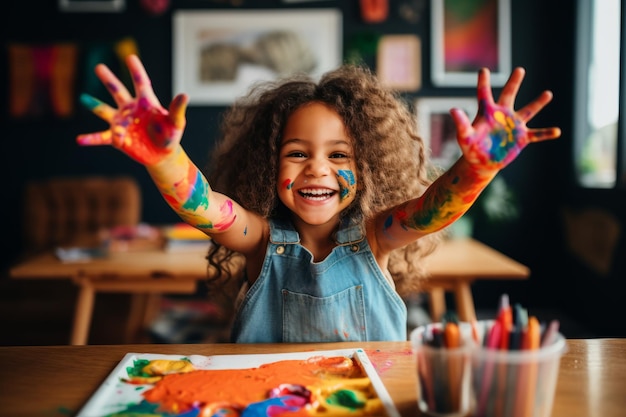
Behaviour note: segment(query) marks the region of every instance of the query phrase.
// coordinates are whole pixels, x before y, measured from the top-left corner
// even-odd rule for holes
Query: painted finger
[[[477,91],[477,96],[479,103],[480,108],[484,110],[485,106],[482,104],[486,101],[488,103],[493,103],[493,96],[490,83],[490,71],[486,68],[482,68],[479,72],[478,76]]]
[[[515,99],[519,90],[520,86],[525,75],[525,71],[523,67],[518,67],[513,70],[508,79],[499,97],[498,104],[512,109],[514,105]]]
[[[470,136],[473,132],[473,128],[471,123],[466,113],[462,110],[458,108],[454,108],[450,110],[451,116],[456,126],[457,132],[457,137],[466,137]]]
[[[145,98],[151,103],[160,105],[158,100],[152,88],[151,81],[140,59],[135,55],[130,55],[127,59],[127,63],[133,82],[136,96]]]
[[[516,112],[523,122],[527,122],[530,120],[543,108],[552,100],[553,96],[552,92],[546,90],[540,94],[540,96]]]
[[[124,85],[113,73],[108,67],[103,64],[98,64],[95,69],[96,74],[103,83],[119,107],[120,107],[132,99],[132,97],[127,89]]]
[[[116,112],[116,110],[107,104],[87,94],[82,94],[80,97],[80,101],[84,106],[95,114],[102,119],[110,123],[111,123]]]
[[[185,118],[185,114],[187,106],[188,100],[188,96],[185,94],[176,95],[170,104],[169,111],[169,118],[176,128],[183,128],[186,122]]]
[[[77,136],[77,143],[82,146],[87,146],[112,145],[112,139],[111,130],[81,135]]]
[[[561,137],[561,129],[557,127],[551,127],[549,128],[528,129],[528,135],[527,135],[529,142],[538,142],[546,140],[555,139]]]

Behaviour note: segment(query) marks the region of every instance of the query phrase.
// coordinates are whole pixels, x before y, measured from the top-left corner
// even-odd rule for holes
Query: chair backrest
[[[81,241],[87,237],[94,237],[100,230],[116,226],[136,226],[141,220],[141,194],[138,184],[133,178],[125,177],[63,177],[29,182],[25,189],[24,231],[23,240],[25,252],[34,253],[61,245],[66,245]]]

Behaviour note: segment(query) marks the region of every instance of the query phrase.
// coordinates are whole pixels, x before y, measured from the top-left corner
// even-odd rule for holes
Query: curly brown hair
[[[366,222],[381,212],[422,194],[430,183],[429,174],[432,170],[427,157],[424,142],[418,134],[415,118],[406,102],[397,93],[382,86],[377,78],[367,67],[347,64],[323,75],[317,83],[307,75],[296,75],[283,79],[254,85],[248,95],[238,100],[223,116],[220,136],[209,167],[211,188],[228,195],[245,208],[266,217],[284,217],[289,215],[277,195],[278,162],[282,131],[291,114],[305,104],[318,101],[335,110],[344,122],[349,136],[353,139],[358,178],[360,183],[355,201],[341,214]],[[407,294],[419,288],[418,280],[425,275],[419,260],[434,248],[440,234],[432,234],[392,253],[389,268],[400,294]],[[208,255],[210,265],[218,270],[209,283],[211,288],[223,288],[231,276],[223,265],[235,255],[217,244]]]

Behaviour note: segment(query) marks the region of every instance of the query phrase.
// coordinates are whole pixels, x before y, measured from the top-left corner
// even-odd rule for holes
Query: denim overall
[[[392,341],[406,341],[407,310],[403,301],[383,274],[374,257],[360,225],[356,224],[342,224],[335,236],[337,245],[322,262],[313,262],[312,254],[299,243],[299,236],[289,221],[270,220],[270,241],[260,275],[244,296],[236,314],[231,336],[232,342],[245,343],[287,342]]]

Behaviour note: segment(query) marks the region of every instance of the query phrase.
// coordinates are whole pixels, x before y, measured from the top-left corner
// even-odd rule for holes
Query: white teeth
[[[303,194],[319,195],[332,194],[333,192],[332,190],[324,189],[303,189],[299,192]]]
[[[299,192],[301,196],[307,199],[315,201],[322,201],[327,199],[333,196],[335,192],[330,189],[300,189]]]

